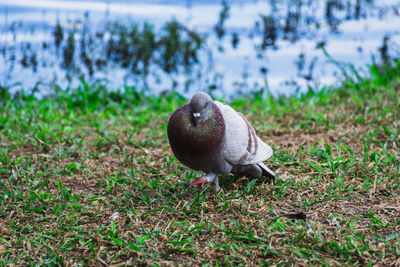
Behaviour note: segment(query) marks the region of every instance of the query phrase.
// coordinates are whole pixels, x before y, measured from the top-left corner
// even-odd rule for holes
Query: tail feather
[[[275,173],[266,166],[265,167],[264,163],[261,162],[256,164],[262,169],[262,173],[264,177],[265,176],[271,179],[272,181],[275,177]]]

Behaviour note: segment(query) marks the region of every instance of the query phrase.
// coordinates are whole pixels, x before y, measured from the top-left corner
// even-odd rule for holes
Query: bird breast
[[[213,111],[207,119],[198,122],[196,126],[193,123],[188,103],[174,112],[169,121],[167,131],[170,144],[175,155],[179,160],[184,162],[189,158],[195,160],[204,157],[215,155],[220,149],[224,135],[225,129],[225,124],[221,113],[217,106],[213,103]]]

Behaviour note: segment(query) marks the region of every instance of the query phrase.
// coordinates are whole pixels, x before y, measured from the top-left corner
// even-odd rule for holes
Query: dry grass
[[[247,98],[234,102],[235,108],[247,114],[259,135],[275,149],[274,157],[268,164],[279,176],[273,183],[232,176],[222,177],[223,193],[215,197],[207,197],[209,189],[199,191],[186,185],[203,174],[194,172],[178,163],[171,153],[165,133],[167,119],[172,110],[184,101],[172,97],[167,102],[154,99],[128,109],[115,107],[94,112],[86,110],[58,108],[50,102],[30,101],[23,110],[12,109],[12,105],[2,110],[3,119],[0,136],[1,152],[0,179],[0,260],[3,265],[136,265],[331,265],[335,266],[352,265],[400,266],[400,182],[399,139],[400,133],[399,80],[384,85],[371,83],[362,86],[375,86],[376,91],[346,88],[320,95],[307,96],[301,99],[286,99],[284,103],[277,103],[274,110],[268,109],[266,102]],[[45,105],[56,107],[50,113]]]

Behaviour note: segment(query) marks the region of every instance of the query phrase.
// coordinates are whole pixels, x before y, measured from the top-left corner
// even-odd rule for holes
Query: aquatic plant
[[[254,18],[254,26],[246,29],[227,29],[226,24],[229,19],[239,19],[231,15],[231,5],[229,1],[222,1],[220,11],[215,25],[205,33],[188,27],[175,19],[168,21],[159,27],[147,22],[143,23],[107,20],[94,28],[90,26],[89,14],[87,11],[83,18],[65,23],[57,20],[51,31],[53,39],[43,41],[41,45],[28,42],[17,43],[17,35],[24,26],[22,21],[11,22],[5,30],[11,33],[13,41],[0,45],[5,70],[2,81],[3,84],[19,82],[18,78],[22,78],[15,73],[20,68],[31,69],[35,77],[45,72],[48,84],[66,77],[69,82],[88,79],[92,81],[99,79],[114,79],[108,76],[109,70],[117,70],[125,84],[128,80],[141,87],[149,87],[148,81],[151,80],[153,86],[170,79],[172,85],[166,85],[167,88],[177,88],[178,81],[186,90],[197,80],[202,79],[202,89],[220,87],[224,78],[224,73],[217,73],[214,62],[215,53],[224,53],[226,45],[231,45],[233,49],[239,48],[244,38],[252,40],[254,47],[254,55],[260,58],[267,56],[270,50],[279,49],[278,40],[294,43],[304,38],[312,38],[322,29],[336,33],[340,31],[340,24],[345,21],[356,20],[369,16],[384,16],[390,12],[396,14],[397,6],[388,5],[375,10],[373,0],[336,0],[314,1],[290,0],[281,1],[269,0],[270,10],[260,10],[259,16]],[[306,67],[297,74],[307,80],[312,80],[315,60],[311,59]],[[387,60],[390,55],[388,47],[384,42],[380,50],[381,57]],[[214,36],[217,40],[217,49],[212,48]],[[322,17],[316,17],[317,10],[323,13]],[[327,40],[314,40],[319,43]],[[260,73],[264,78],[266,73]],[[229,41],[223,40],[228,36]]]

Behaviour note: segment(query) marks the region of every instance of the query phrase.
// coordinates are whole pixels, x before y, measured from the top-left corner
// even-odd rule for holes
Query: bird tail
[[[266,166],[265,167],[264,163],[261,162],[256,164],[262,169],[262,176],[268,177],[269,179],[273,180],[275,177],[275,173]]]

